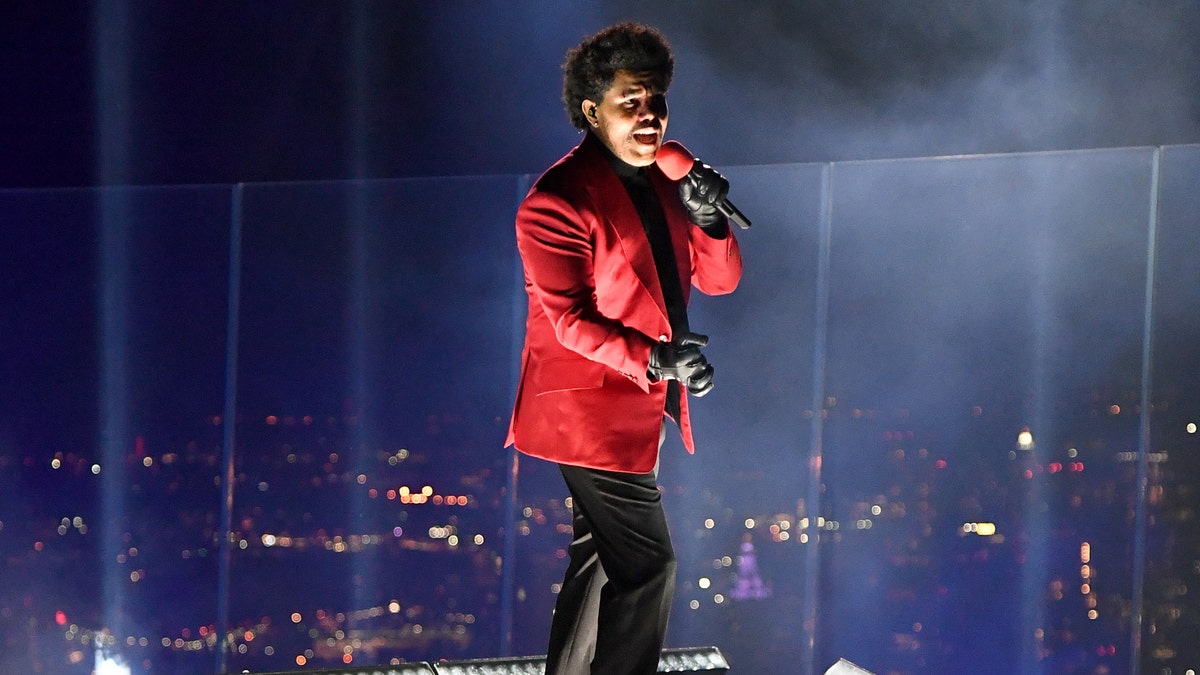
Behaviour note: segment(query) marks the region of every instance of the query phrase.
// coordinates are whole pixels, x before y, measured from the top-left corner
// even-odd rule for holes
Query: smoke
[[[1200,66],[1200,53],[1195,36],[1200,25],[1200,7],[1192,3],[1005,3],[928,1],[897,3],[760,3],[734,8],[722,3],[693,3],[687,11],[636,11],[631,2],[623,9],[661,27],[679,52],[680,70],[672,96],[674,131],[702,139],[712,159],[728,165],[1027,151],[1196,142],[1200,135],[1200,91],[1194,74]]]
[[[606,4],[425,2],[365,3],[298,10],[284,2],[212,8],[202,4],[174,3],[169,12],[137,7],[127,27],[129,100],[121,107],[130,122],[128,179],[137,183],[338,178],[352,165],[368,176],[538,173],[578,140],[559,102],[562,57],[580,38],[618,20],[651,22],[665,33],[678,53],[670,133],[718,165],[737,165],[1187,143],[1200,141],[1200,6],[1188,0],[1147,3],[962,1],[796,3],[789,0],[740,3],[700,0],[684,5],[617,0]],[[54,12],[29,13],[6,54],[21,62],[40,62],[39,77],[20,79],[14,84],[10,121],[21,137],[11,164],[42,185],[56,172],[62,179],[92,170],[93,142],[78,137],[104,101],[79,100],[78,66],[46,53],[53,41],[21,36],[62,35],[58,43],[94,43],[96,27]],[[47,100],[60,102],[52,111],[37,107]]]

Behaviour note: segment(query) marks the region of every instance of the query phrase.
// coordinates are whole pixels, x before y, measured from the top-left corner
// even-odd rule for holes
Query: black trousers
[[[551,629],[546,675],[648,675],[656,673],[674,592],[676,563],[654,471],[647,474],[630,474],[559,465],[573,499],[573,540],[569,548],[570,562],[557,600]]]

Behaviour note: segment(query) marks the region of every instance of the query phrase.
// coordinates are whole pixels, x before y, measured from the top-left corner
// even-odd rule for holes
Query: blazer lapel
[[[591,148],[590,159],[592,163],[592,177],[587,188],[593,200],[599,207],[596,212],[603,215],[620,240],[621,248],[631,268],[643,287],[650,295],[663,318],[667,317],[665,303],[652,252],[640,218],[623,184],[609,165],[602,152],[597,148]]]

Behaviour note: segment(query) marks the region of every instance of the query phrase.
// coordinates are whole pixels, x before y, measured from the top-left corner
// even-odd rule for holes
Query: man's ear
[[[585,116],[594,127],[598,123],[597,116],[597,106],[596,102],[586,99],[581,102],[581,109]]]

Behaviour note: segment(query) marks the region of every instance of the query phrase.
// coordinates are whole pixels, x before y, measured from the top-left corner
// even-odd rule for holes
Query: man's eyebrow
[[[623,97],[640,94],[647,93],[651,94],[658,93],[656,87],[649,83],[635,83],[622,90],[621,95]]]

